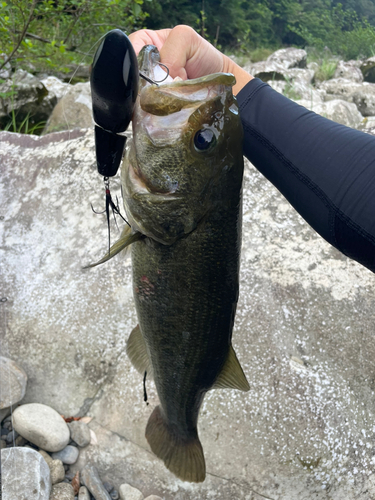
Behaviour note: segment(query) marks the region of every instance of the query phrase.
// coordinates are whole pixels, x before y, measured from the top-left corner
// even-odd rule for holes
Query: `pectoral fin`
[[[212,388],[214,389],[219,388],[227,388],[236,389],[244,391],[248,391],[250,387],[245,375],[239,362],[232,345],[230,345],[228,356],[223,368],[215,382]]]
[[[137,325],[132,331],[127,342],[126,352],[130,360],[133,365],[142,375],[147,372],[147,378],[152,378],[153,374],[152,366],[151,361],[148,354],[146,345],[141,332],[139,325]]]
[[[125,228],[119,240],[112,246],[107,254],[101,259],[95,263],[88,265],[83,267],[83,269],[91,268],[103,263],[109,260],[131,244],[145,237],[139,232],[132,233],[130,228]]]

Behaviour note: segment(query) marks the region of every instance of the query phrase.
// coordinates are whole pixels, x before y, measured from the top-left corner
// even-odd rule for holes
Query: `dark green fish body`
[[[231,91],[235,77],[227,74],[218,74],[196,80],[143,87],[133,120],[134,141],[128,150],[122,168],[122,179],[125,208],[132,228],[133,291],[139,323],[130,336],[127,349],[130,359],[141,373],[145,371],[154,378],[160,402],[151,415],[146,430],[146,437],[153,451],[175,475],[184,480],[199,482],[205,479],[205,462],[197,430],[198,413],[205,393],[213,387],[230,387],[248,391],[248,384],[231,345],[231,339],[239,288],[238,280],[241,239],[241,189],[243,172],[242,131],[237,105]],[[151,71],[158,61],[156,48],[147,47],[141,56],[140,69]],[[134,241],[134,235],[139,234],[138,241]]]

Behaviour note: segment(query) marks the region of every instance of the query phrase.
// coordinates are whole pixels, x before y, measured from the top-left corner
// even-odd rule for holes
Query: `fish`
[[[133,140],[128,143],[121,169],[121,180],[125,212],[130,225],[102,262],[127,246],[131,247],[133,291],[138,321],[127,342],[127,353],[134,367],[145,376],[153,378],[160,403],[153,409],[146,427],[145,436],[153,452],[175,476],[184,481],[201,483],[206,477],[205,459],[197,428],[199,411],[206,393],[213,388],[231,388],[248,391],[249,385],[231,343],[232,333],[239,292],[239,271],[241,243],[243,158],[242,149],[243,132],[237,102],[232,93],[235,77],[225,73],[217,73],[191,80],[171,81],[155,85],[144,82],[141,86],[133,117]],[[143,48],[138,57],[139,69],[152,80],[158,79],[160,56],[156,47],[150,45]]]

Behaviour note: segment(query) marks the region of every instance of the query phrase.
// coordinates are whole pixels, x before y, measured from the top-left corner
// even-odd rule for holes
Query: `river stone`
[[[70,438],[69,428],[61,416],[53,409],[49,406],[37,403],[32,403],[19,406],[13,413],[13,427],[18,433],[26,439],[44,450],[54,452],[62,450],[67,444]]]
[[[26,447],[20,448],[15,447],[1,450],[2,495],[2,500],[49,500],[51,488],[51,484],[50,469],[42,456],[36,451]]]
[[[375,83],[375,57],[373,56],[363,61],[360,67],[360,69],[363,75],[365,81],[373,83]]]
[[[42,134],[47,134],[53,132],[70,129],[77,128],[93,127],[94,125],[92,114],[92,106],[90,84],[89,82],[85,83],[78,83],[68,88],[53,110],[44,130]]]
[[[62,82],[62,81],[54,76],[48,76],[48,77],[41,79],[41,83],[45,86],[49,93],[55,95],[57,99],[58,100],[59,100],[69,91],[67,90],[71,88],[71,85],[67,83]]]
[[[345,62],[340,60],[338,64],[334,74],[334,78],[343,78],[354,82],[361,83],[363,80],[363,75],[360,69],[356,63],[358,61],[349,61]]]
[[[26,391],[27,380],[27,376],[24,370],[14,361],[6,357],[0,356],[0,411],[13,405],[14,405],[23,399]],[[6,415],[6,411],[2,415]]]
[[[16,118],[18,123],[22,122],[28,115],[30,123],[38,123],[42,121],[46,121],[55,106],[57,99],[55,95],[49,95],[47,90],[38,78],[24,70],[19,69],[7,80],[0,84],[0,92],[7,95],[0,100],[0,123],[6,124],[12,111],[16,111]]]
[[[78,500],[90,500],[90,496],[89,492],[85,486],[81,486],[79,490],[78,496]]]
[[[58,483],[60,484],[55,484],[52,488],[51,494],[49,500],[74,500],[75,497],[73,487],[68,483]]]
[[[306,66],[307,54],[306,50],[290,47],[288,48],[280,49],[271,54],[267,59],[268,62],[272,62],[275,61],[283,65],[286,69],[297,68],[305,68]]]
[[[60,460],[65,464],[69,465],[74,464],[77,460],[79,455],[79,451],[77,447],[71,445],[67,445],[65,448],[59,451],[52,454],[52,458],[55,460]]]
[[[70,435],[72,440],[78,444],[78,446],[83,447],[87,446],[91,440],[90,430],[88,426],[84,423],[79,421],[73,421],[67,424],[70,430]]]
[[[137,489],[126,483],[120,486],[119,491],[120,499],[123,500],[143,500],[144,498],[143,494]]]
[[[354,104],[338,99],[330,101],[318,103],[306,99],[304,100],[297,100],[296,102],[313,111],[316,113],[336,122],[353,128],[357,128],[363,123],[363,117]]]
[[[81,472],[81,483],[89,490],[96,500],[112,500],[109,494],[103,485],[102,481],[100,479],[98,471],[96,467],[91,465],[86,465]]]

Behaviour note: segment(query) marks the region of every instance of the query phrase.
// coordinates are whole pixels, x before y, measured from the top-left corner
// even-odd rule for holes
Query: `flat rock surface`
[[[103,255],[107,242],[105,217],[91,213],[90,202],[96,210],[104,209],[104,190],[95,165],[93,132],[73,131],[38,138],[0,132],[0,259],[7,271],[2,277],[4,302],[0,302],[3,354],[21,364],[30,378],[25,401],[46,403],[65,415],[92,415],[89,427],[95,434],[91,444],[82,450],[74,469],[89,463],[97,466],[101,480],[107,480],[117,488],[125,482],[137,487],[145,497],[154,493],[165,500],[270,498],[274,500],[371,500],[375,494],[374,454],[375,388],[375,356],[374,327],[375,295],[373,274],[329,246],[311,229],[274,188],[250,164],[246,165],[244,188],[244,220],[239,302],[232,342],[252,388],[247,394],[229,390],[209,391],[204,401],[198,422],[208,473],[205,482],[199,485],[180,482],[150,452],[143,432],[157,399],[153,382],[147,381],[149,407],[143,401],[142,377],[132,368],[125,352],[126,339],[137,322],[131,294],[131,266],[119,256],[94,270],[82,271],[81,267]],[[119,193],[113,180],[113,194]]]
[[[16,448],[1,449],[2,495],[2,500],[49,500],[51,488],[50,470],[42,455],[36,451],[29,448]]]

